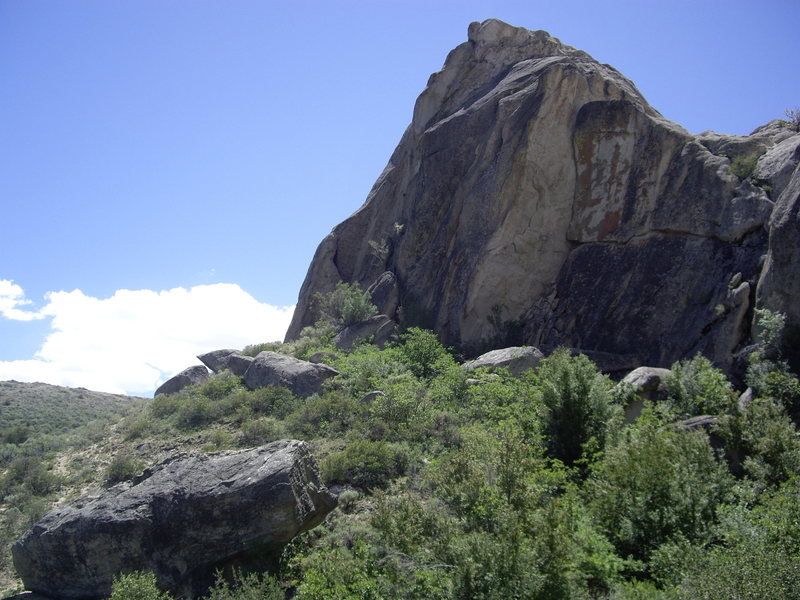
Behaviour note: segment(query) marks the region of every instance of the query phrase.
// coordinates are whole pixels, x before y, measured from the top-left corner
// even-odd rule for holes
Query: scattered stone
[[[285,387],[298,396],[305,398],[322,391],[322,385],[325,380],[340,373],[334,369],[324,364],[315,364],[271,351],[263,351],[256,356],[244,375],[245,385],[252,390],[272,385]]]
[[[530,369],[536,367],[544,356],[540,350],[534,347],[526,346],[524,347],[512,347],[493,350],[463,364],[464,368],[472,370],[481,367],[497,368],[504,367],[508,369],[512,375],[517,376]]]
[[[115,574],[137,570],[154,571],[160,585],[179,596],[194,597],[205,592],[216,569],[256,560],[261,553],[274,554],[299,533],[318,525],[336,505],[336,499],[320,482],[316,464],[306,443],[287,439],[255,449],[180,456],[164,461],[130,483],[117,485],[98,494],[86,496],[50,512],[19,539],[12,548],[14,564],[27,589],[60,600],[108,597]]]
[[[173,394],[178,392],[186,387],[193,385],[200,385],[206,383],[210,378],[209,372],[205,366],[201,365],[195,365],[184,370],[166,381],[155,391],[154,396],[162,394]]]

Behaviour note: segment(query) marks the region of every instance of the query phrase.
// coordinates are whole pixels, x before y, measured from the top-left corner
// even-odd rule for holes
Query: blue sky
[[[360,206],[409,122],[416,97],[453,47],[464,41],[469,22],[494,17],[532,29],[542,29],[616,67],[633,81],[656,109],[690,130],[744,134],[800,104],[800,80],[798,76],[800,2],[791,1],[516,1],[426,0],[360,2],[204,0],[0,0],[0,196],[3,224],[0,246],[0,337],[0,379],[35,380],[147,395],[168,375],[192,363],[197,352],[281,337],[316,245],[332,227]]]

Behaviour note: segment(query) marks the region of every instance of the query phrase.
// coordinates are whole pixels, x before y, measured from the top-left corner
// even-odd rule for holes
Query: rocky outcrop
[[[288,389],[298,396],[305,398],[322,391],[322,384],[326,380],[340,373],[334,369],[324,364],[316,364],[274,352],[264,351],[258,354],[244,375],[244,381],[247,387],[252,390],[268,386],[280,386]]]
[[[248,562],[266,551],[276,551],[298,534],[319,524],[336,504],[336,498],[320,483],[317,468],[305,442],[283,441],[250,450],[177,457],[146,472],[131,484],[121,484],[95,496],[87,496],[49,513],[13,545],[13,560],[27,589],[58,599],[98,598],[109,595],[115,574],[137,570],[154,571],[161,586],[180,596],[196,597],[211,583],[215,569]]]
[[[231,356],[241,354],[237,349],[219,349],[196,356],[209,370],[215,373],[219,373],[228,368],[228,363]]]
[[[207,382],[210,378],[209,372],[204,365],[196,365],[187,368],[166,381],[154,392],[154,396],[161,394],[171,394],[176,393],[188,386],[195,385],[201,385]]]
[[[476,369],[481,367],[496,368],[507,368],[512,375],[520,375],[524,372],[537,366],[544,357],[543,353],[535,347],[510,347],[508,348],[494,350],[484,354],[473,360],[463,364],[464,368],[470,370]]]
[[[632,83],[610,67],[540,31],[531,31],[490,20],[469,25],[468,40],[453,50],[417,100],[411,123],[362,207],[323,239],[309,268],[286,339],[293,339],[317,318],[310,301],[316,293],[330,292],[340,280],[372,289],[391,272],[397,283],[398,309],[389,315],[404,324],[434,328],[444,343],[472,352],[521,343],[548,349],[561,345],[604,358],[620,370],[646,364],[662,367],[701,352],[726,369],[749,338],[757,283],[761,305],[787,312],[792,328],[800,324],[796,278],[797,268],[797,190],[789,176],[800,136],[775,122],[748,136],[692,135],[651,108]],[[752,175],[730,167],[740,156],[758,160]]]
[[[227,370],[237,376],[243,376],[253,361],[253,357],[244,355],[240,351],[233,349],[220,349],[197,356],[200,361],[216,374],[221,372]]]
[[[781,193],[771,217],[768,249],[757,291],[757,305],[761,307],[784,313],[787,318],[787,326],[784,332],[783,346],[785,354],[796,372],[800,372],[800,166],[796,166],[799,153],[796,148],[793,153],[795,167],[791,179]]]

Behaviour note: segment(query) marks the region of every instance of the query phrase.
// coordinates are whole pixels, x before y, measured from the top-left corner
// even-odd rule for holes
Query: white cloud
[[[12,320],[26,321],[44,318],[44,316],[37,312],[25,311],[18,308],[20,306],[31,305],[30,301],[26,299],[23,289],[18,285],[14,284],[12,280],[0,280],[0,315]]]
[[[37,381],[109,392],[148,395],[165,379],[194,364],[200,364],[195,355],[221,348],[240,348],[249,344],[283,339],[295,307],[278,307],[259,302],[235,284],[215,284],[161,291],[141,290],[119,290],[109,298],[100,299],[85,295],[81,290],[47,293],[47,304],[39,311],[27,312],[16,307],[26,304],[21,288],[8,282],[0,282],[10,284],[0,288],[0,315],[17,320],[50,317],[52,330],[33,359],[0,362],[0,380]]]

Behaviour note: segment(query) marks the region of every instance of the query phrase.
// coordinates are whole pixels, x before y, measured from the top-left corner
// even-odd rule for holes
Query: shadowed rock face
[[[336,498],[321,484],[313,459],[304,441],[281,441],[250,450],[177,457],[154,468],[130,484],[121,484],[95,496],[87,496],[61,508],[54,509],[14,544],[12,551],[15,566],[27,589],[58,599],[97,598],[110,595],[114,574],[137,570],[154,571],[160,584],[179,596],[194,597],[211,585],[215,569],[263,557],[263,551],[277,550],[299,533],[318,525],[336,504]]]
[[[798,162],[790,131],[776,126],[765,127],[750,136],[692,135],[659,115],[623,75],[541,31],[534,32],[491,20],[470,25],[467,41],[453,50],[417,100],[413,120],[362,207],[323,239],[310,266],[286,339],[293,339],[316,318],[311,305],[313,294],[330,292],[338,281],[356,282],[366,289],[387,271],[395,275],[399,292],[398,320],[433,328],[446,343],[477,354],[491,339],[498,345],[497,308],[520,338],[512,341],[547,348],[562,345],[590,352],[622,355],[658,367],[700,351],[725,368],[748,336],[773,204],[764,190],[730,172],[732,158],[765,151],[758,173],[776,192],[789,193],[789,174]],[[775,247],[773,265],[785,271],[792,260]],[[765,306],[785,291],[763,285]],[[372,251],[370,240],[388,247],[385,260]],[[781,239],[792,238],[791,228],[781,223]],[[787,207],[788,220],[798,218]]]

